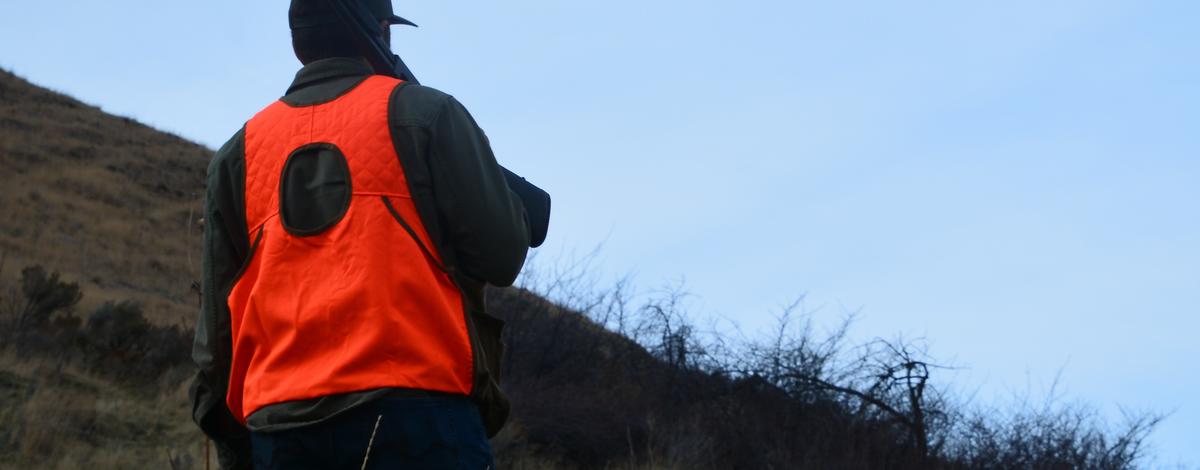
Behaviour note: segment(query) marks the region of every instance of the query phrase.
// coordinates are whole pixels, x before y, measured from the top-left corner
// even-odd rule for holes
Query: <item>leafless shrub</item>
[[[110,377],[149,383],[167,372],[188,364],[192,332],[177,326],[154,326],[146,319],[139,304],[130,301],[105,303],[88,316],[86,324],[72,312],[82,297],[77,284],[63,281],[57,273],[48,273],[40,265],[23,269],[19,292],[13,289],[0,300],[0,313],[4,313],[10,327],[4,330],[11,344],[20,352],[55,359],[61,366],[71,362],[78,361]]]
[[[1145,457],[1144,440],[1160,419],[1152,414],[1133,414],[1123,426],[1113,428],[1080,408],[981,410],[958,399],[939,373],[954,369],[935,361],[923,339],[876,339],[853,345],[846,339],[858,312],[848,312],[832,330],[818,332],[803,298],[782,310],[775,329],[766,337],[746,338],[735,326],[701,328],[687,312],[687,293],[679,283],[645,294],[633,291],[629,277],[620,278],[608,289],[595,290],[595,279],[586,273],[595,253],[585,260],[550,269],[556,282],[546,282],[544,277],[522,285],[524,290],[492,291],[492,311],[511,322],[506,340],[518,345],[506,359],[507,381],[522,436],[507,442],[501,454],[518,455],[540,448],[538,455],[557,455],[565,468],[1073,468],[1132,469]]]
[[[49,322],[52,315],[58,312],[69,312],[82,298],[78,283],[68,283],[61,281],[58,272],[48,273],[40,266],[32,266],[22,270],[21,289],[25,302],[19,310],[16,321],[16,329],[20,331],[43,326]]]
[[[1054,468],[1123,469],[1136,468],[1146,457],[1146,439],[1165,416],[1160,414],[1122,410],[1123,421],[1115,427],[1103,419],[1095,408],[1086,404],[1065,402],[1056,394],[1057,379],[1049,394],[1039,402],[1024,396],[1006,408],[994,407],[969,411],[953,425],[954,431],[947,452],[959,466],[966,468]]]
[[[191,332],[175,326],[154,326],[145,319],[141,308],[137,303],[126,301],[118,303],[106,303],[90,315],[83,335],[87,358],[86,362],[93,368],[113,377],[142,382],[147,382],[157,378],[170,369],[183,365],[188,361]]]

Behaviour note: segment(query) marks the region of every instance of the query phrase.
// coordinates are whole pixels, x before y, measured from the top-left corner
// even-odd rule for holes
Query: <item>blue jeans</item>
[[[266,433],[252,432],[252,447],[254,466],[259,470],[325,469],[360,469],[367,454],[369,442],[377,419],[379,424],[367,461],[367,469],[443,469],[488,470],[494,468],[493,455],[476,406],[466,397],[423,397],[419,398],[384,398],[360,406],[321,423],[284,431]]]

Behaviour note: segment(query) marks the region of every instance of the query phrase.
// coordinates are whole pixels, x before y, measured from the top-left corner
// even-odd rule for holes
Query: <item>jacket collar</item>
[[[331,58],[315,61],[303,67],[297,74],[286,94],[290,95],[306,88],[345,78],[363,78],[374,73],[372,68],[365,60],[357,58]]]

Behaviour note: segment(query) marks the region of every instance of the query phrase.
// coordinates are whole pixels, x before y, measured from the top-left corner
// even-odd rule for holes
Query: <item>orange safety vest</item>
[[[446,272],[414,205],[387,121],[389,101],[400,80],[374,75],[333,102],[296,108],[280,101],[270,105],[248,122],[245,133],[245,217],[253,245],[248,263],[227,299],[231,314],[232,358],[227,403],[234,416],[243,421],[266,405],[379,388],[408,388],[470,395],[473,387],[474,355],[461,292]],[[314,235],[297,236],[285,229],[281,215],[281,181],[287,159],[297,150],[313,144],[332,145],[341,152],[347,162],[351,193],[347,210],[335,224]]]

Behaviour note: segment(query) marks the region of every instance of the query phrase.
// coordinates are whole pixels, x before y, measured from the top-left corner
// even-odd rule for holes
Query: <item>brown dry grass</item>
[[[178,461],[191,461],[189,468],[203,468],[203,437],[190,422],[186,390],[181,386],[164,389],[134,390],[117,386],[72,367],[45,360],[17,356],[8,350],[0,354],[0,394],[5,402],[0,411],[0,468],[45,468],[49,469],[108,468],[171,468],[168,456],[176,456]]]
[[[150,320],[162,323],[193,322],[195,297],[190,290],[191,282],[199,278],[200,214],[205,170],[212,152],[208,149],[125,118],[108,115],[97,108],[35,86],[0,69],[0,206],[0,250],[7,258],[0,280],[13,281],[22,266],[37,264],[79,281],[86,298],[81,308],[86,312],[107,301],[135,300],[143,304]]]
[[[0,285],[14,286],[22,267],[38,264],[80,283],[85,298],[77,310],[85,315],[107,301],[134,300],[141,303],[148,319],[159,324],[193,324],[196,310],[190,283],[199,278],[200,219],[204,176],[211,150],[31,84],[0,69],[0,217]],[[16,357],[12,351],[0,351],[0,468],[169,468],[168,455],[202,469],[204,440],[191,422],[185,386],[177,381],[138,391],[94,377],[76,368],[36,358]]]

